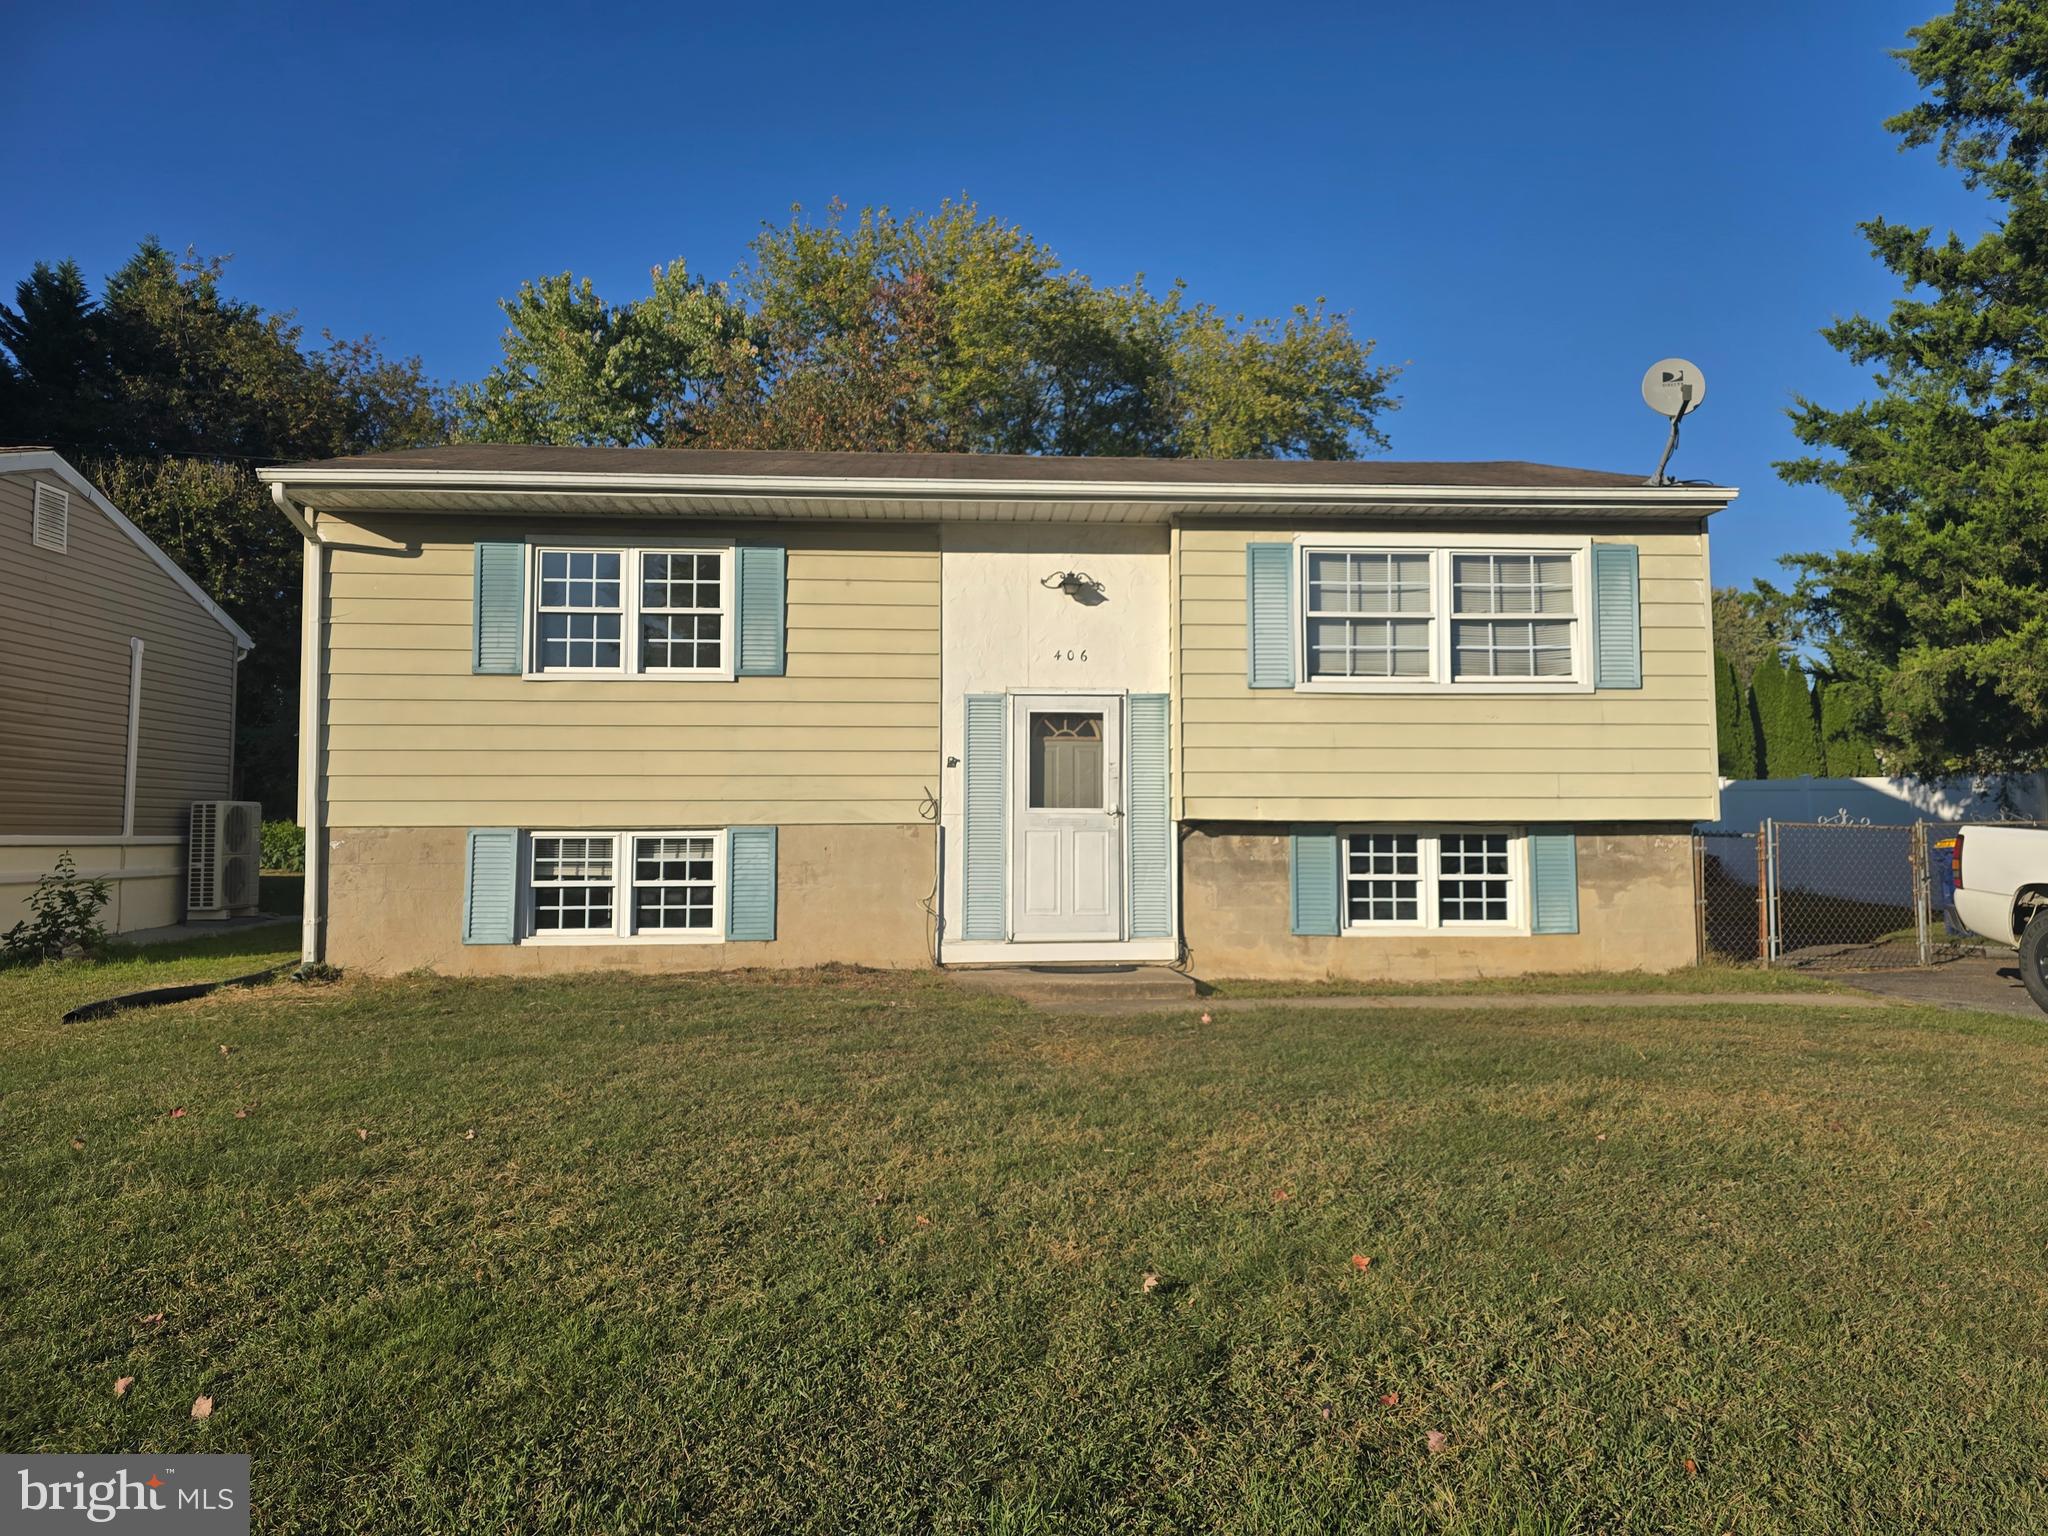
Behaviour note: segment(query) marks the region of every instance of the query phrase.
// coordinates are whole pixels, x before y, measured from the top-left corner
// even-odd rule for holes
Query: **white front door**
[[[1123,934],[1122,696],[1033,694],[1014,697],[1011,739],[1015,745],[1013,843],[1012,933],[1016,941],[1122,940]]]

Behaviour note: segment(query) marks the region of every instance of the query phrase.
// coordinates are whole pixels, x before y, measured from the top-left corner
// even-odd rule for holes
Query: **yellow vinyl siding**
[[[231,772],[235,641],[223,627],[82,493],[51,472],[0,472],[0,621],[9,639],[0,669],[0,835],[118,834],[121,828],[126,757],[131,635],[145,641],[134,831],[138,835],[182,835],[190,800],[226,796]],[[38,481],[70,490],[68,548],[62,553],[35,547],[30,536],[34,485]]]
[[[939,747],[939,554],[932,530],[871,525],[677,526],[671,522],[590,527],[480,519],[357,516],[353,523],[322,519],[330,560],[324,713],[329,827],[517,825],[565,827],[918,823],[926,789],[937,781]],[[560,537],[586,546],[734,535],[787,546],[787,675],[727,681],[532,679],[471,673],[473,546],[478,538]],[[347,548],[352,541],[400,546],[393,553]]]
[[[1381,695],[1249,688],[1246,677],[1244,544],[1293,538],[1296,529],[1189,526],[1175,534],[1175,642],[1181,742],[1180,815],[1189,820],[1374,821],[1539,821],[1690,820],[1715,814],[1718,784],[1705,535],[1690,531],[1602,531],[1595,538],[1633,541],[1641,551],[1643,688],[1537,697],[1427,692]],[[1500,533],[1544,531],[1501,524]]]

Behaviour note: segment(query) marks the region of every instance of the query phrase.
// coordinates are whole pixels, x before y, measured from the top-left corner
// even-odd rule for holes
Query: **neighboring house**
[[[237,665],[253,646],[249,636],[68,462],[51,450],[9,449],[0,451],[0,599],[8,638],[0,662],[0,931],[22,918],[35,881],[69,850],[81,875],[108,879],[111,898],[101,920],[114,933],[172,923],[183,917],[185,842],[190,802],[231,794]]]
[[[1689,829],[1717,811],[1706,520],[1734,491],[1520,463],[1251,462],[708,452],[472,445],[263,470],[282,509],[308,538],[303,810],[309,829],[307,953],[349,967],[531,973],[585,967],[1175,961],[1211,976],[1446,976],[1681,965],[1695,958]]]

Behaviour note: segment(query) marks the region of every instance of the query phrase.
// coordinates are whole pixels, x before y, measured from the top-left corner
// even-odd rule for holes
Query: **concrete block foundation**
[[[889,968],[918,968],[931,964],[929,900],[936,866],[936,831],[929,826],[781,826],[778,836],[777,939],[767,942],[465,945],[461,939],[466,828],[333,828],[325,838],[325,955],[330,964],[381,975],[425,968],[444,974],[528,975],[588,970],[693,971],[756,967],[791,968],[838,962]]]
[[[1568,935],[1384,935],[1296,936],[1290,931],[1288,826],[1206,823],[1191,826],[1182,842],[1182,918],[1192,970],[1204,978],[1327,979],[1426,981],[1585,971],[1667,971],[1691,965],[1696,958],[1691,836],[1688,824],[1591,824],[1577,828],[1579,933]]]

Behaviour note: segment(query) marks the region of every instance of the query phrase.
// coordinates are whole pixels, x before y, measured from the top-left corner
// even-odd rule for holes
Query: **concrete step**
[[[1096,1004],[1131,1006],[1168,1005],[1192,1001],[1199,994],[1194,978],[1164,965],[1115,965],[1047,964],[1039,965],[948,967],[945,973],[955,984],[971,990],[1000,993],[1037,1006],[1057,1009]]]

